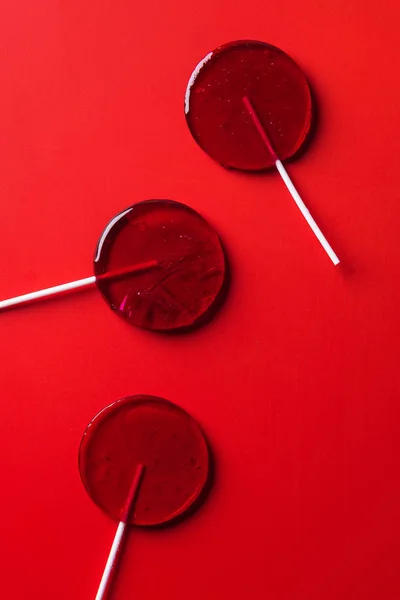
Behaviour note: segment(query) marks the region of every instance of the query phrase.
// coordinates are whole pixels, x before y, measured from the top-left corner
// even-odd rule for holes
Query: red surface
[[[311,93],[305,76],[300,67],[281,49],[259,41],[235,41],[212,50],[212,56],[196,69],[189,81],[188,100],[185,109],[188,125],[197,143],[212,157],[225,167],[254,171],[265,169],[274,166],[276,158],[264,146],[243,101],[244,96],[248,98],[255,109],[278,157],[284,160],[294,155],[300,149],[310,130],[312,111]]]
[[[183,204],[165,200],[153,200],[138,203],[114,217],[100,238],[95,255],[94,268],[99,289],[110,307],[120,316],[130,323],[147,329],[168,331],[189,327],[195,324],[210,311],[222,288],[225,276],[225,257],[217,234],[199,214]],[[121,274],[110,278],[108,274]]]
[[[226,0],[189,4],[174,0],[69,2],[5,0],[0,7],[0,212],[1,298],[92,274],[93,251],[103,226],[122,209],[144,198],[171,197],[198,210],[221,235],[231,261],[232,281],[228,300],[210,324],[187,335],[164,336],[130,327],[110,311],[95,290],[0,315],[1,333],[1,582],[2,597],[14,600],[87,600],[94,597],[115,531],[115,523],[95,507],[82,486],[76,464],[81,436],[93,415],[118,398],[142,392],[168,398],[185,408],[205,429],[217,458],[215,484],[203,508],[178,526],[158,531],[133,531],[115,591],[115,600],[188,600],[254,599],[286,600],[396,600],[400,597],[399,364],[400,314],[400,208],[398,182],[399,60],[396,0],[381,3],[254,0],[234,7]],[[305,154],[287,167],[309,208],[344,264],[335,269],[308,229],[276,172],[257,177],[226,171],[199,150],[188,131],[183,112],[183,95],[193,66],[212,48],[238,38],[261,39],[283,48],[305,70],[316,93],[319,116],[315,138]]]
[[[127,500],[138,465],[143,465],[144,471],[130,520],[132,524],[147,526],[164,524],[183,515],[198,499],[208,479],[209,471],[209,455],[206,441],[197,423],[181,408],[162,399],[146,396],[135,396],[112,404],[101,412],[92,420],[84,434],[79,453],[79,461],[81,477],[87,491],[94,502],[112,518],[118,521],[123,520],[122,515],[126,510]]]

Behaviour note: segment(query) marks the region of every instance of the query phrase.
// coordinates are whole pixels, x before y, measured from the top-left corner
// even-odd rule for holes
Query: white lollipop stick
[[[153,268],[159,265],[160,263],[154,260],[143,264],[125,268],[98,276],[99,277],[93,276],[67,283],[44,289],[5,300],[0,301],[0,310],[10,308],[19,305],[33,302],[45,298],[62,294],[71,291],[91,286],[98,280],[110,278],[117,278],[125,275],[143,271]]]
[[[299,209],[322,246],[335,266],[339,264],[340,260],[328,242],[301,198],[281,161],[280,161],[262,124],[249,98],[245,96],[243,102],[250,115],[257,130],[262,140],[275,161],[275,165],[280,175],[292,197]]]
[[[86,278],[44,289],[5,300],[0,301],[0,310],[27,303],[47,297],[56,295],[84,287],[90,286],[96,282],[96,276]]]
[[[102,577],[95,599],[96,600],[104,600],[110,590],[112,580],[117,568],[118,562],[121,556],[124,542],[129,529],[128,523],[130,515],[133,509],[141,482],[144,470],[144,466],[139,464],[136,470],[128,496],[125,507],[123,511],[122,518],[118,526]]]

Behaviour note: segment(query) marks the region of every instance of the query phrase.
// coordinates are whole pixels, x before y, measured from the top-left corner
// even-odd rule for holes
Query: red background
[[[91,260],[97,238],[109,219],[126,206],[146,198],[168,197],[190,204],[210,220],[221,233],[231,259],[233,282],[227,302],[212,324],[187,336],[166,337],[131,328],[112,314],[95,291],[1,315],[1,577],[3,598],[75,600],[93,599],[116,526],[92,504],[80,483],[77,466],[78,443],[89,420],[105,405],[125,395],[140,393],[161,395],[185,407],[205,427],[217,455],[217,481],[208,502],[191,520],[165,531],[134,530],[114,595],[117,600],[163,598],[196,600],[262,598],[277,600],[397,600],[400,596],[400,530],[398,344],[400,330],[398,144],[399,108],[397,2],[334,2],[282,0],[279,4],[258,0],[235,5],[229,0],[188,3],[181,0],[111,1],[2,0],[0,11],[0,297],[7,297],[91,274]],[[258,38],[283,48],[301,64],[314,86],[320,110],[318,132],[306,155],[288,167],[305,200],[344,263],[335,269],[308,229],[277,175],[249,176],[226,172],[200,151],[189,135],[183,113],[183,97],[188,77],[199,59],[219,44],[238,38]]]

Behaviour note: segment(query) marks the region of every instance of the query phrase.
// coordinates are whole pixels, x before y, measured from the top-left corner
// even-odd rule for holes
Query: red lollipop
[[[302,200],[281,161],[296,155],[303,145],[310,132],[312,117],[312,98],[308,83],[301,69],[286,53],[271,45],[256,41],[238,41],[226,44],[209,53],[195,68],[187,86],[185,101],[185,113],[188,126],[194,138],[203,150],[225,167],[249,171],[260,171],[275,166],[300,210],[333,263],[337,265],[339,260]]]
[[[167,200],[151,200],[138,203],[120,213],[110,221],[99,240],[94,261],[94,276],[0,302],[0,310],[96,284],[107,303],[116,313],[131,324],[148,329],[165,331],[186,328],[195,324],[208,313],[220,294],[225,279],[225,257],[218,235],[197,212],[185,205]]]
[[[102,600],[109,589],[119,551],[128,530],[127,524],[143,526],[164,525],[184,516],[189,510],[195,508],[202,498],[210,480],[210,459],[208,446],[200,427],[189,414],[177,406],[163,399],[149,396],[133,396],[112,404],[99,413],[90,423],[82,439],[79,454],[79,466],[82,480],[87,491],[94,502],[111,517],[119,522],[117,531],[100,585],[96,600]]]

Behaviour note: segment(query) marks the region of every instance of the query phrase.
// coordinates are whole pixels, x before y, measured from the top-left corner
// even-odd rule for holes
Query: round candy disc
[[[181,408],[165,400],[150,396],[133,396],[112,404],[99,413],[89,425],[82,439],[79,455],[79,465],[82,481],[92,500],[113,519],[119,521],[123,513],[129,492],[138,464],[144,465],[144,473],[130,519],[132,524],[150,526],[166,523],[185,513],[199,497],[207,482],[209,474],[209,453],[207,443],[199,426],[193,418]]]
[[[133,325],[154,330],[172,330],[192,326],[208,311],[221,291],[225,274],[225,262],[224,253],[218,236],[208,223],[194,210],[182,204],[166,200],[150,200],[136,204],[122,212],[109,223],[100,239],[95,256],[94,267],[98,288],[111,308]]]
[[[187,88],[185,102],[186,119],[191,132],[198,144],[213,158],[225,167],[251,171],[265,169],[274,165],[275,161],[263,143],[243,102],[243,96],[249,98],[266,132],[279,159],[283,160],[292,156],[299,150],[306,138],[311,126],[312,104],[310,89],[302,70],[286,53],[271,45],[256,41],[238,41],[223,45],[207,55],[194,70]]]

